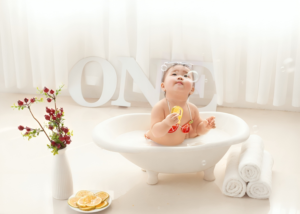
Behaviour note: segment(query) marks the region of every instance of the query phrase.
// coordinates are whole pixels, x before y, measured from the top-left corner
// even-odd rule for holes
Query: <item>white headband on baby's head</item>
[[[165,62],[161,67],[162,72],[164,72],[170,67],[176,65],[181,65],[189,68],[190,70],[188,73],[188,74],[193,73],[198,77],[196,78],[191,82],[197,82],[199,80],[199,76],[198,72],[197,72],[193,70],[190,69],[192,69],[193,65],[188,63],[178,62]]]

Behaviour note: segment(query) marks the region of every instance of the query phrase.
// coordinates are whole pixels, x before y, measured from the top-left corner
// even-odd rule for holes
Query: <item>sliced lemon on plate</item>
[[[81,208],[84,207],[92,207],[96,206],[102,202],[102,199],[100,197],[93,195],[88,195],[86,196],[85,196],[81,198],[77,201],[77,203]]]
[[[75,197],[77,196],[70,198],[69,197],[68,203],[69,205],[75,208],[78,208],[77,201],[81,198],[79,197]]]
[[[81,190],[77,192],[75,196],[78,197],[83,197],[89,195],[94,195],[93,192],[86,190]]]
[[[109,196],[109,194],[103,191],[99,192],[98,192],[93,195],[100,197],[102,200],[102,201],[106,200]]]
[[[96,209],[100,209],[105,207],[108,206],[109,203],[107,201],[102,201],[98,206],[97,204]]]

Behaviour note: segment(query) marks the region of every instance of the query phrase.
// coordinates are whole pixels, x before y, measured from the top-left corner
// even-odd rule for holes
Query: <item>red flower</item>
[[[51,145],[54,146],[57,144],[53,141],[51,141]]]
[[[50,116],[49,115],[45,115],[45,119],[48,120],[50,120]]]
[[[53,100],[51,98],[47,98],[47,100],[49,103]]]
[[[56,144],[56,146],[58,149],[62,146],[60,144]]]
[[[26,129],[28,132],[32,130],[31,128],[27,127],[26,128]]]
[[[23,102],[19,100],[18,103],[19,106],[22,106],[24,103]]]
[[[50,93],[50,94],[54,94],[54,92],[51,88]]]
[[[46,93],[50,90],[48,88],[44,87],[44,92]]]
[[[52,111],[47,107],[46,108],[46,112],[49,113]]]
[[[25,129],[24,128],[21,124],[19,127],[18,125],[18,129],[21,131]]]
[[[48,128],[51,130],[53,130],[54,127],[51,125],[50,124]]]
[[[67,127],[66,127],[62,130],[66,133],[68,133],[68,131],[69,131]]]
[[[32,104],[33,103],[35,102],[35,98],[31,98],[30,100]]]
[[[28,99],[26,98],[24,100],[26,104],[28,101]]]

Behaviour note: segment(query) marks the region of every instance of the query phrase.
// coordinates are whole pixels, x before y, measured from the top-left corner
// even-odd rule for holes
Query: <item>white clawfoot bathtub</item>
[[[102,122],[94,128],[92,136],[95,143],[101,148],[119,153],[136,165],[146,170],[148,176],[147,181],[148,184],[156,184],[158,181],[158,173],[190,173],[204,171],[204,179],[208,181],[215,181],[214,172],[215,166],[228,150],[231,145],[243,142],[249,137],[249,127],[242,119],[234,115],[220,112],[200,112],[201,118],[206,118],[211,116],[215,116],[216,128],[211,130],[207,134],[195,138],[187,139],[181,144],[176,146],[164,146],[144,138],[144,133],[150,129],[150,113],[146,113],[128,114],[115,117]]]

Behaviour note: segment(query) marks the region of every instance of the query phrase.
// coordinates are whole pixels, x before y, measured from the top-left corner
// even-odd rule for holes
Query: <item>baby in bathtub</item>
[[[165,67],[162,79],[161,87],[165,94],[165,98],[159,101],[153,108],[151,112],[151,129],[145,134],[145,138],[150,139],[161,145],[170,146],[175,146],[181,144],[186,138],[194,138],[198,136],[206,134],[211,129],[215,128],[215,118],[213,117],[202,119],[196,106],[188,101],[188,97],[195,91],[195,84],[193,81],[193,74],[188,72],[191,70],[192,65],[183,63],[168,63],[170,67]],[[180,125],[178,125],[179,117],[178,113],[171,113],[172,106],[180,106],[183,110],[183,116],[182,114]]]

